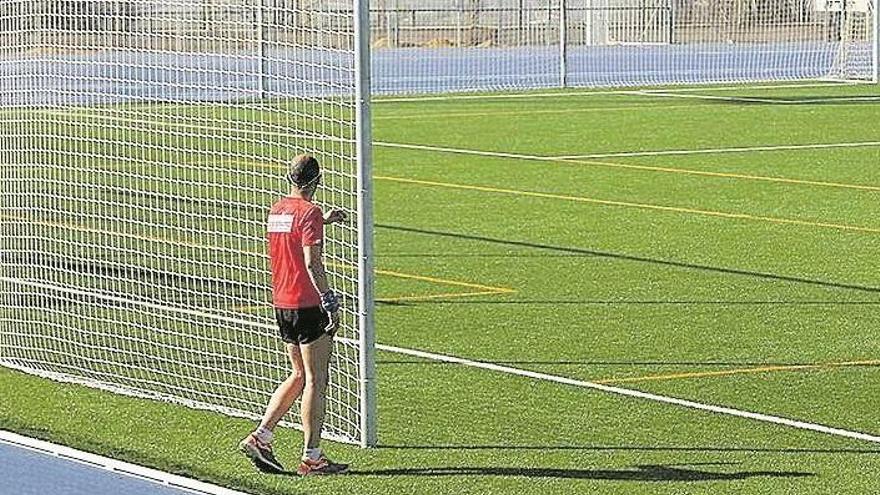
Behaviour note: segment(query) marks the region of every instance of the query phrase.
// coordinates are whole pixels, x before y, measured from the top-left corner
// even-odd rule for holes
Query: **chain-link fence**
[[[519,89],[561,86],[614,86],[791,80],[821,78],[876,79],[877,25],[875,0],[372,0],[370,17],[373,58],[373,88],[376,93],[434,92]],[[348,0],[237,0],[67,1],[0,1],[4,21],[27,15],[27,22],[0,27],[0,56],[16,58],[8,46],[24,47],[31,52],[63,51],[62,55],[98,49],[141,50],[171,54],[190,53],[271,58],[275,45],[340,48],[353,28]],[[255,84],[270,85],[280,74],[264,73]]]

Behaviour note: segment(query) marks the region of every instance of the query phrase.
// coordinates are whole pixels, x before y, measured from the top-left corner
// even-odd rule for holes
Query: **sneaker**
[[[300,465],[297,469],[297,474],[301,476],[343,474],[348,473],[349,465],[334,462],[322,455],[318,460],[303,459]]]
[[[252,434],[240,442],[239,446],[239,450],[247,456],[254,464],[258,470],[265,473],[280,474],[285,472],[284,468],[275,457],[273,453],[271,444],[266,444],[261,442]]]

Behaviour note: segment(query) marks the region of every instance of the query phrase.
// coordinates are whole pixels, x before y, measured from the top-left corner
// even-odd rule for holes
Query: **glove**
[[[328,290],[328,291],[321,295],[321,306],[324,311],[331,315],[339,311],[340,307],[340,302],[338,297],[332,290]]]

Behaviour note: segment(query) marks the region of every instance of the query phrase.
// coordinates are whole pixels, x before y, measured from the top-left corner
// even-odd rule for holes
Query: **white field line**
[[[871,83],[865,83],[858,81],[826,81],[822,82],[793,84],[771,84],[763,85],[759,84],[755,85],[733,85],[713,87],[709,86],[687,87],[686,86],[670,88],[643,89],[638,91],[649,93],[654,91],[665,92],[690,92],[713,91],[759,90],[766,90],[796,88],[796,89],[805,88],[837,87],[858,86],[862,86]]]
[[[379,349],[404,355],[454,364],[556,383],[651,401],[674,405],[682,407],[769,423],[875,443],[880,443],[879,436],[775,416],[712,405],[624,388],[611,386],[516,368],[485,362],[392,346],[380,345]]]
[[[840,102],[845,103],[850,102],[873,101],[880,101],[880,96],[853,96],[851,97],[841,97],[837,98],[833,97],[821,98],[813,98],[787,102],[794,104],[836,102]]]
[[[350,143],[352,140],[335,136],[301,133],[297,133],[292,130],[288,132],[268,131],[248,129],[240,129],[231,127],[225,128],[217,127],[195,123],[177,122],[152,118],[148,117],[165,117],[154,115],[147,115],[148,118],[135,118],[99,113],[93,111],[76,109],[69,111],[46,111],[51,114],[66,117],[77,116],[89,119],[104,120],[170,128],[176,128],[197,131],[196,133],[190,133],[189,136],[200,138],[212,138],[204,131],[211,131],[221,136],[225,139],[230,139],[229,134],[238,134],[300,139],[306,141],[312,140],[345,143]],[[84,124],[85,122],[75,120],[61,123],[72,125]],[[136,129],[140,131],[147,131],[152,129]]]
[[[859,142],[825,143],[807,144],[777,145],[742,147],[717,148],[682,150],[667,150],[623,152],[600,153],[577,155],[562,155],[550,157],[544,159],[591,159],[625,157],[656,156],[671,156],[738,153],[744,153],[768,151],[786,151],[844,148],[876,147],[880,145],[880,141],[862,141]]]
[[[672,90],[668,89],[624,90],[591,90],[587,89],[580,91],[536,93],[521,93],[503,94],[493,93],[476,95],[468,94],[439,95],[435,96],[389,97],[375,96],[370,103],[391,103],[437,101],[470,100],[517,99],[568,97],[574,96],[579,97],[606,96],[611,95],[650,96],[653,91],[664,92],[735,91],[740,90],[749,90],[815,88],[862,85],[858,82],[824,82],[822,83],[761,85],[750,86],[746,85],[709,87],[683,87]]]
[[[821,98],[815,98],[796,100],[774,99],[770,98],[726,96],[703,94],[650,91],[637,92],[645,96],[671,98],[694,99],[752,103],[764,103],[778,105],[802,105],[814,103],[839,103],[843,105],[857,102],[868,101],[876,101],[880,100],[880,96],[858,96],[835,98],[831,97]]]
[[[465,118],[474,117],[536,115],[563,115],[610,112],[663,111],[690,109],[695,109],[694,104],[664,105],[658,103],[648,104],[632,104],[620,106],[614,106],[541,110],[496,110],[464,111],[444,113],[437,113],[425,112],[414,114],[407,114],[373,115],[373,121],[418,120],[425,120],[447,118]],[[649,92],[628,92],[627,94],[665,98],[674,98],[754,103],[760,103],[778,105],[793,105],[800,106],[818,103],[829,103],[843,106],[868,101],[880,101],[880,96],[865,96],[818,98],[795,100],[773,99],[767,98],[723,96],[717,95],[683,94],[663,92]],[[732,110],[737,107],[730,106],[716,109]]]
[[[474,94],[391,96],[374,95],[370,103],[386,103],[457,100],[552,98],[554,97],[581,96],[585,97],[615,95],[650,96],[652,92],[673,93],[720,91],[791,89],[858,86],[872,83],[856,81],[829,81],[824,82],[793,84],[745,85],[719,86],[715,87],[709,86],[687,87],[687,86],[637,90],[606,90],[585,88],[581,90],[562,92],[528,93],[496,93]],[[143,108],[154,108],[168,109],[223,106],[232,106],[221,102],[215,104],[200,102],[181,103],[145,102],[122,102],[122,111]],[[19,112],[58,112],[65,108],[89,108],[87,107],[74,107],[56,106],[48,108],[35,108],[24,106],[0,109],[0,114]],[[246,108],[259,109],[266,108],[267,103],[245,101]],[[339,98],[328,97],[321,99],[309,99],[310,102],[324,101],[337,102]],[[115,107],[105,106],[100,109],[109,109]],[[268,108],[272,109],[270,102]]]
[[[247,495],[242,492],[157,470],[105,457],[2,430],[0,430],[0,443],[11,445],[42,454],[51,456],[125,476],[139,479],[159,485],[195,494],[210,495]],[[101,487],[96,486],[94,491],[99,492]],[[63,480],[59,480],[59,486],[63,486]]]
[[[528,110],[461,112],[439,113],[424,112],[419,114],[382,115],[373,117],[373,121],[414,120],[427,120],[447,118],[490,117],[501,116],[566,115],[592,113],[615,112],[660,111],[667,111],[683,109],[693,109],[695,105],[643,104],[631,104],[623,106],[615,106],[545,110]],[[728,111],[735,107],[727,107]]]
[[[880,443],[880,437],[869,434],[806,422],[681,399],[574,379],[458,357],[387,345],[377,344],[376,348],[383,351],[492,371],[550,382],[595,390],[607,393],[678,406],[686,408],[743,418],[826,434],[876,443]],[[197,311],[165,306],[147,302],[128,300],[124,298],[21,279],[0,277],[0,280],[52,290],[69,292],[122,303],[207,317],[222,321],[263,328],[274,331],[274,325],[245,320],[241,320]],[[352,342],[348,339],[339,339],[348,343]]]
[[[432,146],[402,143],[374,141],[373,145],[379,147],[408,149],[493,157],[548,161],[650,156],[676,156],[712,154],[742,153],[768,151],[825,149],[842,148],[873,147],[880,146],[880,141],[783,145],[683,150],[667,150],[600,153],[592,154],[544,156]],[[257,131],[244,129],[236,130],[165,121],[133,119],[117,116],[101,115],[85,112],[75,112],[86,117],[129,122],[193,129],[201,131],[207,130],[266,136],[270,136],[339,142],[350,142],[346,139],[332,136],[300,135],[267,131]],[[70,113],[56,112],[69,117]],[[192,134],[198,137],[206,137],[200,134]]]
[[[552,161],[557,158],[541,156],[522,154],[490,151],[486,151],[458,148],[432,146],[428,145],[374,141],[373,145],[378,147],[406,149],[424,151],[432,151],[457,154],[503,158],[510,158],[528,160],[533,160]]]
[[[632,91],[620,91],[608,90],[606,91],[583,91],[536,93],[505,93],[475,94],[462,94],[427,96],[395,97],[374,97],[370,102],[374,104],[437,101],[476,100],[495,100],[518,99],[565,97],[571,97],[573,96],[584,97],[618,95],[628,95]]]
[[[688,99],[711,100],[738,102],[765,103],[774,104],[787,102],[770,99],[751,97],[741,97],[727,96],[711,95],[687,93],[657,92],[636,92],[640,95],[654,97],[677,98]]]
[[[844,148],[873,147],[880,146],[880,141],[783,145],[702,149],[682,150],[667,150],[601,153],[577,155],[541,156],[524,154],[445,147],[377,141],[372,144],[378,147],[407,149],[479,156],[544,161],[550,161],[623,157],[711,154],[740,153],[767,151],[798,150]]]

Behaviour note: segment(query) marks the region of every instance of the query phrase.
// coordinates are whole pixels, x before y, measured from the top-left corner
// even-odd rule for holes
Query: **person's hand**
[[[332,338],[337,331],[339,324],[339,312],[341,304],[338,297],[333,290],[329,290],[321,295],[321,307],[327,314],[329,318],[329,322],[325,329],[325,333],[329,334]]]
[[[322,294],[321,295],[321,306],[324,311],[330,315],[338,313],[340,306],[340,301],[338,297],[333,290],[329,290]]]
[[[346,221],[348,217],[348,215],[344,210],[340,209],[333,209],[325,213],[324,218],[324,224],[329,224]]]

